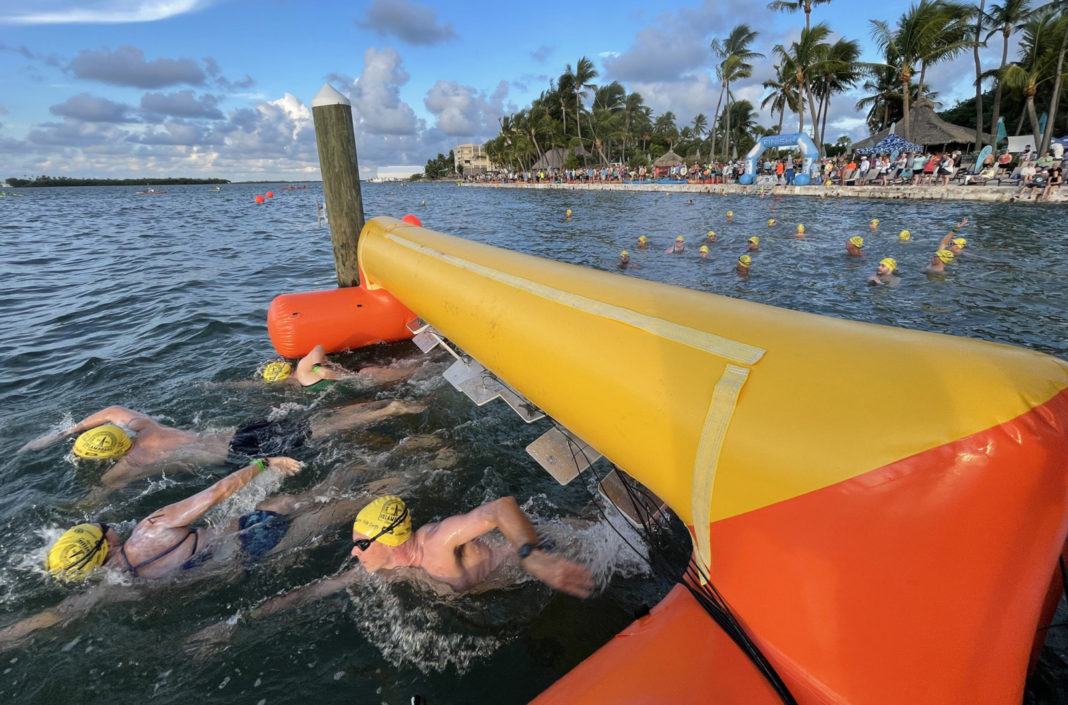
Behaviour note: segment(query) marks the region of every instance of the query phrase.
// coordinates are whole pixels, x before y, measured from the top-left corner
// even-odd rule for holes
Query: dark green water
[[[305,546],[246,571],[203,571],[41,633],[31,644],[0,654],[0,702],[288,703],[299,699],[399,705],[418,692],[434,703],[525,703],[630,622],[639,605],[655,603],[671,584],[652,575],[603,520],[574,532],[562,529],[561,516],[592,516],[592,479],[561,487],[530,462],[522,449],[546,428],[522,423],[501,401],[476,408],[439,377],[449,361],[404,342],[340,356],[350,366],[424,361],[410,382],[382,389],[357,384],[335,387],[321,398],[249,384],[258,366],[273,356],[264,325],[267,307],[274,295],[335,286],[329,232],[315,221],[317,189],[284,192],[259,207],[252,199],[268,187],[236,185],[217,193],[206,187],[173,187],[160,196],[134,196],[132,188],[40,189],[0,200],[3,287],[0,292],[0,476],[4,489],[0,502],[0,626],[57,603],[70,592],[44,576],[39,561],[59,531],[88,517],[116,521],[128,532],[136,518],[208,485],[226,471],[220,467],[133,485],[90,515],[74,505],[99,478],[99,469],[77,467],[68,459],[69,443],[17,455],[24,442],[113,403],[138,409],[179,427],[207,431],[232,427],[244,420],[299,408],[328,408],[359,400],[398,398],[425,401],[429,409],[301,451],[308,468],[279,491],[305,491],[334,471],[365,467],[346,491],[358,497],[362,482],[389,479],[409,500],[418,524],[512,493],[569,549],[591,562],[604,590],[586,603],[554,594],[535,583],[459,599],[443,600],[402,582],[368,578],[348,592],[238,630],[222,648],[193,649],[186,638],[274,595],[342,567],[349,547],[347,526],[326,530]],[[609,270],[625,247],[642,266],[628,274],[799,310],[998,341],[1068,357],[1068,247],[1063,206],[742,198],[655,193],[542,192],[433,185],[365,185],[368,216],[416,213],[428,227],[507,248]],[[953,267],[944,281],[929,281],[921,272],[941,234],[965,215],[971,258]],[[1042,677],[1068,691],[1068,630],[1060,629],[1043,657]],[[895,289],[867,287],[864,280],[884,256],[895,256],[904,275]],[[763,240],[748,280],[737,279],[732,265],[754,233]],[[853,233],[866,237],[867,260],[846,258],[842,243]],[[709,261],[696,259],[696,244],[710,227],[720,234]],[[679,233],[691,243],[687,255],[670,257],[662,252]],[[647,252],[632,246],[641,233],[654,243]],[[810,236],[801,242],[791,236],[800,221]],[[910,229],[914,241],[900,244],[897,232]],[[866,230],[872,216],[882,221],[876,234]],[[769,232],[769,216],[783,224]]]

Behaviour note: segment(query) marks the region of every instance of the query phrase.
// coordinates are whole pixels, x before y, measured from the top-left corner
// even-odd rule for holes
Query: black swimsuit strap
[[[165,557],[177,549],[186,542],[191,534],[194,538],[193,549],[189,556],[195,555],[198,545],[198,534],[195,528],[189,527],[189,533],[169,548],[153,557],[136,565],[132,564],[127,555],[125,549],[125,543],[120,547],[120,551],[130,571],[134,577],[139,577],[138,570]]]

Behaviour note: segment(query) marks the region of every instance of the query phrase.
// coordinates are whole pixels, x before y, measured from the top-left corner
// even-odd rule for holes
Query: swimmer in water
[[[758,251],[759,247],[760,240],[758,236],[753,236],[748,239],[747,244],[747,251],[752,252]]]
[[[637,245],[636,245],[638,249],[646,249],[648,246],[648,238],[644,235],[640,235],[637,240]]]
[[[939,244],[939,250],[950,250],[954,255],[954,261],[962,255],[964,247],[967,243],[966,239],[959,236],[959,232],[969,221],[965,217],[962,221],[953,226],[949,232],[943,237]]]
[[[572,216],[572,211],[571,209],[567,209],[565,213],[565,218],[566,220],[570,220]]]
[[[619,269],[636,268],[640,268],[640,264],[631,260],[629,252],[627,250],[623,250],[620,254],[617,266]]]
[[[774,227],[778,224],[776,220],[773,218],[767,220],[767,226],[770,228]]]
[[[878,265],[875,274],[869,278],[869,284],[874,285],[896,286],[900,282],[900,277],[897,273],[897,263],[895,259],[888,257],[881,260]]]
[[[946,265],[950,263],[954,260],[954,253],[945,249],[940,249],[933,254],[929,264],[925,267],[925,272],[929,274],[944,274]]]
[[[743,254],[738,259],[735,272],[740,276],[748,276],[750,272],[750,267],[753,259],[747,254]]]
[[[512,497],[506,496],[486,503],[469,512],[424,525],[413,531],[410,511],[403,499],[395,494],[375,498],[359,511],[353,524],[351,555],[359,560],[355,566],[269,600],[243,615],[241,620],[230,620],[203,631],[203,635],[211,639],[228,638],[238,622],[257,620],[322,598],[346,588],[366,574],[404,569],[404,576],[454,594],[462,594],[494,586],[514,583],[514,578],[499,575],[498,569],[513,565],[554,589],[581,598],[589,597],[595,586],[592,573],[587,566],[552,552],[542,544],[531,521]],[[490,538],[495,530],[503,537],[503,541]],[[201,639],[200,634],[189,641]]]
[[[869,225],[869,229],[872,233],[876,230],[879,224],[880,220],[876,218],[870,221]]]
[[[726,213],[726,217],[728,223],[733,221],[733,211],[729,209]]]
[[[804,224],[799,224],[797,227],[795,236],[798,238],[802,238],[806,236],[806,232]]]
[[[302,388],[307,391],[322,391],[335,381],[349,379],[365,379],[377,384],[384,384],[405,379],[411,376],[417,364],[397,367],[365,366],[354,372],[328,360],[323,345],[319,344],[297,362],[295,368],[287,361],[277,361],[266,364],[262,372],[262,377],[267,382]]]
[[[864,245],[864,239],[860,236],[853,236],[847,241],[846,246],[847,253],[851,256],[858,257],[866,256],[862,249]]]
[[[664,253],[680,253],[684,252],[685,248],[684,241],[684,237],[680,235],[676,237],[675,241],[672,246],[666,249]]]
[[[706,244],[711,244],[716,242],[717,236],[714,230],[709,230],[706,234]]]
[[[907,242],[911,240],[911,234],[909,230],[902,230],[899,234],[899,242]]]
[[[699,257],[703,259],[707,259],[709,254],[709,249],[707,245],[702,245],[699,249]]]
[[[245,465],[248,458],[287,454],[304,445],[308,440],[363,427],[385,418],[426,410],[424,405],[412,402],[382,400],[355,404],[305,415],[295,414],[271,421],[264,419],[249,421],[236,429],[204,434],[172,428],[142,413],[119,406],[113,406],[91,414],[68,429],[42,436],[24,445],[19,452],[43,448],[61,439],[78,434],[73,447],[74,455],[81,459],[111,462],[111,466],[100,478],[101,485],[87,499],[90,504],[99,502],[111,492],[132,482],[167,471],[190,471],[205,465]]]

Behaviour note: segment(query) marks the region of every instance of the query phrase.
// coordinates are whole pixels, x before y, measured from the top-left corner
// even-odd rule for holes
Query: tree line
[[[61,176],[57,177],[43,175],[27,179],[12,177],[6,180],[12,188],[37,187],[85,186],[131,186],[142,187],[150,185],[193,185],[204,184],[219,185],[232,183],[228,180],[215,178],[194,178],[178,177],[143,179],[81,178]]]
[[[811,24],[812,8],[833,0],[777,0],[767,5],[772,10],[805,12],[805,24],[797,41],[773,46],[774,77],[762,83],[766,93],[759,107],[779,116],[775,128],[759,126],[753,104],[736,99],[731,87],[752,76],[754,60],[766,58],[751,48],[759,33],[740,23],[727,36],[711,40],[711,70],[721,88],[710,120],[703,111],[681,128],[672,110],[656,116],[637,91],[628,93],[620,83],[595,84],[598,73],[587,56],[567,68],[528,107],[500,119],[500,133],[485,145],[493,163],[516,170],[526,170],[560,147],[568,153],[563,168],[618,163],[639,167],[672,150],[690,162],[731,159],[747,152],[761,135],[782,133],[787,114],[796,116],[798,133],[808,131],[824,156],[847,149],[851,140],[843,136],[833,145],[825,141],[832,97],[859,86],[867,95],[855,104],[873,134],[897,123],[899,136],[910,139],[909,111],[921,97],[937,103],[938,94],[926,80],[930,67],[970,52],[974,53],[976,98],[948,110],[958,124],[976,128],[975,149],[981,148],[1003,115],[1016,118],[1014,135],[1027,129],[1041,152],[1047,150],[1054,130],[1066,130],[1066,97],[1062,88],[1068,44],[1068,0],[1056,0],[1035,6],[1031,0],[1004,0],[999,4],[953,2],[949,0],[918,0],[894,24],[870,19],[871,37],[881,51],[881,62],[861,62],[859,42],[843,38],[831,42],[832,30],[826,23]],[[1000,66],[983,70],[978,50],[995,41],[1002,45]],[[1009,62],[1008,47],[1014,34],[1020,34],[1018,57]],[[982,82],[993,78],[993,87],[984,93]],[[1044,125],[1038,111],[1049,113]]]

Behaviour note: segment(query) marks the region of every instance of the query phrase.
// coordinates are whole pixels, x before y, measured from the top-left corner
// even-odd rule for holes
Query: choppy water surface
[[[3,286],[0,290],[0,480],[5,488],[0,501],[0,626],[59,602],[69,591],[45,577],[39,566],[48,544],[62,529],[90,517],[117,522],[127,532],[136,518],[208,485],[226,471],[220,467],[133,485],[90,514],[76,504],[99,478],[99,469],[77,467],[68,459],[69,443],[17,455],[24,442],[111,404],[124,404],[186,429],[217,430],[274,413],[380,398],[424,400],[430,408],[305,450],[306,471],[278,491],[307,491],[334,471],[348,481],[336,491],[358,497],[368,481],[382,481],[408,497],[418,524],[514,493],[562,546],[592,562],[605,590],[584,604],[532,583],[459,599],[442,599],[407,583],[371,577],[334,597],[240,629],[222,647],[194,649],[186,638],[272,596],[340,568],[350,547],[347,526],[327,528],[296,549],[248,570],[185,577],[136,600],[99,607],[86,617],[41,633],[29,646],[0,654],[0,702],[285,703],[295,699],[400,704],[418,692],[436,703],[525,703],[632,620],[635,609],[656,602],[671,583],[651,574],[595,511],[591,480],[562,488],[529,461],[522,449],[546,427],[525,425],[499,401],[478,409],[440,379],[448,361],[403,343],[343,355],[348,365],[424,362],[410,381],[382,389],[350,383],[318,397],[251,384],[258,366],[274,356],[264,326],[267,305],[279,293],[333,287],[335,278],[328,230],[317,225],[315,203],[322,190],[282,191],[259,207],[252,198],[269,187],[237,184],[214,193],[209,187],[167,187],[168,194],[141,197],[124,188],[23,190],[21,197],[0,199]],[[371,184],[363,187],[367,216],[416,214],[433,229],[562,261],[611,270],[626,247],[641,266],[627,274],[803,311],[1005,342],[1068,357],[1068,252],[1063,207],[931,202],[839,201],[651,193],[541,191]],[[969,259],[953,267],[945,280],[928,280],[921,272],[940,236],[966,215]],[[1068,681],[1068,639],[1060,629],[1042,658],[1046,681]],[[884,256],[895,257],[904,276],[896,289],[867,287],[865,281]],[[750,234],[762,237],[749,279],[738,279],[732,268]],[[854,233],[865,236],[867,259],[847,258],[843,242]],[[214,519],[224,521],[271,488],[255,488]],[[708,261],[696,258],[696,246],[709,228],[719,234]],[[662,252],[680,234],[688,238],[688,253],[673,257]],[[572,530],[562,519],[576,515],[593,522]],[[646,252],[633,248],[642,233],[654,243]],[[796,223],[806,224],[808,238],[794,239]],[[913,242],[898,242],[901,229],[911,230]]]

